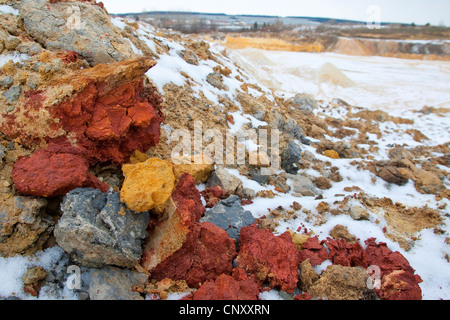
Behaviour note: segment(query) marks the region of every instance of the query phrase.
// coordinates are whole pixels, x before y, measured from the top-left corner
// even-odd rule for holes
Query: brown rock
[[[316,178],[314,182],[316,186],[320,189],[324,190],[329,189],[332,187],[330,180],[325,177],[321,176],[321,177]]]
[[[444,189],[442,182],[437,174],[430,171],[418,170],[414,173],[416,174],[416,178],[415,185],[419,192],[423,193],[432,194],[437,194]]]
[[[333,265],[327,267],[318,280],[309,288],[308,293],[317,298],[325,298],[331,300],[360,300],[367,288],[366,282],[369,275],[364,269],[357,267],[346,267],[338,265]]]
[[[313,285],[320,277],[320,276],[313,268],[310,263],[309,259],[305,259],[299,266],[300,272],[299,278],[300,282],[299,286],[303,291],[308,292],[309,290]]]
[[[5,257],[14,256],[18,254],[24,255],[28,255],[42,249],[45,243],[49,238],[54,226],[53,220],[45,213],[48,200],[21,196],[13,196],[10,194],[1,194],[0,199],[0,254]]]
[[[348,242],[350,243],[354,243],[358,240],[357,239],[354,235],[350,234],[347,228],[348,227],[346,227],[342,225],[336,225],[330,232],[330,236],[334,238],[335,239],[343,239]]]
[[[408,182],[408,178],[406,173],[403,169],[392,166],[385,166],[387,167],[382,167],[377,169],[377,176],[378,176],[387,182],[392,183],[394,183],[398,185],[403,185],[407,183]]]

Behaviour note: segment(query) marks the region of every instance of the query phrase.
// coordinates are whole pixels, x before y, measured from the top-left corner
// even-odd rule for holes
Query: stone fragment
[[[33,267],[28,269],[24,275],[22,276],[22,280],[23,284],[27,285],[32,284],[38,282],[42,280],[47,276],[47,272],[44,268],[40,267]]]
[[[252,225],[242,228],[239,240],[239,254],[236,260],[238,267],[244,269],[247,273],[254,274],[259,281],[267,282],[272,289],[276,287],[291,294],[296,287],[298,280],[298,275],[297,271],[298,265],[297,248],[292,241],[290,234],[286,232],[276,237],[269,229],[257,229],[256,224]]]
[[[205,215],[201,218],[200,222],[210,222],[225,230],[231,238],[235,239],[236,243],[238,243],[241,228],[255,223],[255,220],[251,212],[243,209],[239,197],[234,195],[219,202],[211,209],[206,211]]]
[[[4,45],[7,50],[15,50],[17,47],[21,42],[20,38],[15,36],[10,36],[4,41]]]
[[[286,147],[282,150],[281,155],[281,168],[285,170],[288,173],[292,174],[296,174],[299,169],[297,168],[296,163],[301,160],[302,150],[298,144],[292,141],[289,141]]]
[[[305,259],[299,266],[300,271],[299,278],[299,286],[303,291],[308,292],[309,290],[312,286],[320,277],[320,276],[313,268],[310,263],[309,259]]]
[[[235,194],[239,196],[242,195],[243,189],[242,181],[239,178],[232,174],[222,167],[219,167],[212,173],[206,184],[207,188],[211,187],[220,186],[223,191],[229,194]]]
[[[229,193],[228,195],[220,186],[216,186],[214,187],[206,188],[205,190],[201,191],[201,193],[205,200],[206,204],[205,206],[208,208],[211,208],[218,203],[221,199],[225,199],[229,197]]]
[[[93,5],[87,1],[80,1],[76,2],[66,1],[59,1],[56,3],[49,3],[43,0],[25,0],[18,3],[18,9],[23,20],[24,27],[28,33],[48,50],[57,51],[65,51],[67,50],[76,51],[91,65],[106,63],[128,59],[134,57],[135,55],[130,43],[126,39],[121,36],[121,30],[113,25],[110,18],[104,9],[97,5]]]
[[[133,164],[124,164],[122,168],[125,179],[120,194],[120,200],[124,203],[132,210],[138,212],[144,212],[165,204],[170,197],[175,186],[175,177],[173,173],[172,165],[168,162],[157,158],[150,158],[144,162]]]
[[[69,153],[71,150],[68,148],[65,153],[51,152],[50,149],[38,150],[29,158],[21,157],[15,164],[12,171],[12,177],[18,192],[21,194],[39,197],[51,197],[63,195],[72,190],[80,187],[97,188],[103,192],[108,191],[109,186],[99,180],[89,172],[89,165],[87,161],[79,152]]]
[[[370,215],[369,214],[367,210],[360,206],[353,206],[349,209],[349,213],[351,217],[355,220],[369,220]]]
[[[150,236],[146,239],[141,260],[141,265],[146,269],[151,271],[181,248],[185,242],[189,233],[193,230],[194,225],[198,222],[205,210],[202,204],[199,191],[195,187],[195,182],[192,176],[188,174],[184,174],[179,180],[175,189],[172,194],[171,198],[167,203],[161,216],[152,230]]]
[[[248,276],[243,269],[234,269],[232,277],[231,275],[222,274],[214,280],[209,280],[203,284],[200,288],[187,297],[183,298],[183,300],[258,300],[259,294],[261,290],[261,286],[254,276]]]
[[[323,272],[318,280],[309,288],[308,293],[317,298],[325,298],[331,300],[358,300],[362,299],[364,293],[367,289],[367,279],[369,275],[364,269],[357,267],[346,267],[338,265],[327,266],[327,269]]]
[[[8,103],[10,103],[10,104],[19,99],[21,94],[22,90],[20,86],[14,86],[4,93],[3,94],[3,95]]]
[[[422,292],[420,286],[417,284],[423,281],[418,275],[414,275],[409,272],[402,270],[397,270],[388,274],[383,277],[382,282],[381,288],[378,292],[381,299],[386,300],[422,300]]]
[[[437,194],[445,188],[441,180],[437,174],[433,172],[429,171],[421,170],[417,170],[416,177],[415,185],[418,190],[422,193],[429,194]]]
[[[340,158],[338,153],[336,151],[332,150],[325,150],[323,154],[325,156],[329,158],[335,159],[339,159]]]
[[[146,229],[149,223],[149,213],[137,213],[128,209],[121,203],[117,192],[101,193],[98,189],[78,188],[68,193],[64,198],[61,207],[63,214],[56,226],[54,232],[57,242],[76,262],[89,267],[102,267],[106,265],[113,265],[125,268],[133,268],[140,260],[142,251],[141,246],[147,235]]]
[[[393,183],[399,185],[403,185],[407,183],[408,181],[408,177],[404,171],[400,168],[398,168],[394,166],[387,166],[383,167],[377,168],[377,176],[378,176],[384,180],[389,183]]]
[[[196,184],[205,183],[209,178],[214,169],[213,161],[211,159],[207,160],[204,155],[202,155],[200,163],[196,163],[197,159],[193,156],[176,157],[171,159],[173,163],[173,169],[175,177],[178,181],[182,174],[188,173],[194,177]]]
[[[350,234],[347,228],[347,227],[337,224],[330,232],[330,236],[335,239],[342,239],[348,242],[349,243],[354,243],[358,240],[357,239],[354,235]]]
[[[292,182],[292,188],[294,192],[303,196],[315,196],[321,194],[321,191],[318,190],[315,185],[309,177],[304,175],[299,174],[295,175],[289,174],[287,176]]]
[[[11,257],[17,255],[28,255],[42,249],[45,243],[53,230],[54,224],[53,220],[46,213],[47,200],[39,198],[35,198],[22,196],[14,196],[10,194],[2,194],[0,197],[0,255],[4,257]]]
[[[147,276],[143,274],[126,269],[122,269],[114,267],[106,267],[101,269],[95,269],[90,273],[89,282],[89,287],[88,291],[90,300],[144,300],[142,296],[132,288],[138,286],[143,286],[147,280]]]
[[[324,190],[330,189],[332,186],[330,180],[325,177],[322,176],[315,179],[314,182],[317,188]]]
[[[197,288],[204,282],[214,278],[223,273],[227,274],[231,273],[233,267],[232,262],[236,256],[235,241],[229,237],[226,231],[208,222],[204,222],[193,225],[191,232],[187,236],[183,246],[173,254],[155,267],[151,272],[151,278],[158,280],[169,278],[175,280],[185,280],[190,287]]]
[[[302,245],[302,249],[298,253],[299,264],[307,259],[309,259],[312,266],[320,265],[321,263],[329,258],[329,254],[327,250],[319,241],[317,236],[311,237]]]

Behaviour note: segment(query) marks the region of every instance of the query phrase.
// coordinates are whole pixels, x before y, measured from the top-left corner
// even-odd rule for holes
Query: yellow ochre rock
[[[131,210],[138,212],[142,212],[150,210],[165,203],[170,197],[175,186],[175,178],[171,163],[157,158],[151,158],[143,162],[132,164],[123,164],[122,169],[125,179],[120,194],[121,202],[126,204]]]
[[[211,174],[214,170],[214,161],[209,157],[203,154],[202,154],[200,158],[196,160],[195,156],[177,156],[172,159],[173,165],[173,170],[177,181],[183,173],[188,173],[193,176],[196,184],[203,183],[207,181]]]
[[[323,154],[324,156],[334,159],[339,159],[339,155],[336,151],[332,150],[325,150]]]

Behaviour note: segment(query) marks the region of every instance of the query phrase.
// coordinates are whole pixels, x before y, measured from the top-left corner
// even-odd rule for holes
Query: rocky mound
[[[413,120],[351,106],[340,100],[324,103],[306,95],[284,98],[258,84],[241,68],[232,63],[225,53],[205,41],[158,30],[147,24],[113,18],[95,1],[67,1],[23,0],[0,5],[0,160],[0,255],[5,258],[40,254],[41,250],[59,250],[58,264],[41,269],[30,269],[37,277],[26,277],[18,297],[43,296],[68,278],[61,266],[77,265],[86,276],[74,293],[78,299],[164,299],[171,295],[186,299],[259,299],[278,291],[292,299],[421,299],[423,278],[404,256],[414,245],[419,231],[431,228],[445,238],[445,217],[448,200],[448,144],[421,143],[429,139],[414,126]],[[339,224],[323,238],[312,231],[332,220],[334,216],[360,224],[372,222],[379,236],[359,239]],[[244,129],[264,129],[271,142],[278,136],[280,142],[263,148],[261,140],[249,138],[223,149],[223,136],[236,140]],[[372,188],[424,195],[430,207],[421,202],[407,205],[372,192]],[[400,134],[418,143],[415,147],[385,144],[381,140],[395,125]],[[199,134],[203,145],[199,148],[190,138]],[[431,110],[429,114],[446,114],[447,110]],[[173,155],[176,149],[189,153]]]

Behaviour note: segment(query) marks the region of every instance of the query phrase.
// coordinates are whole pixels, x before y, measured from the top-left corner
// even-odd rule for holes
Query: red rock
[[[290,293],[295,289],[298,281],[298,274],[297,270],[298,266],[297,248],[293,242],[290,233],[286,232],[276,237],[269,229],[257,229],[256,224],[249,225],[251,226],[241,228],[240,232],[239,247],[239,254],[236,260],[238,267],[244,269],[247,273],[254,274],[259,281],[267,281],[271,287],[279,287],[280,289]]]
[[[367,259],[365,252],[363,248],[358,242],[352,243],[348,243],[346,240],[342,239],[335,240],[328,237],[325,243],[330,250],[329,255],[331,262],[334,264],[351,267],[359,266],[364,268],[368,268],[366,259]]]
[[[294,295],[294,300],[311,300],[312,298],[313,297],[309,294],[305,292],[306,293],[296,295],[295,297]]]
[[[22,158],[17,161],[12,171],[12,177],[18,192],[25,195],[41,197],[51,197],[65,194],[71,190],[80,187],[87,187],[99,189],[103,192],[108,192],[109,186],[99,180],[89,172],[89,166],[87,160],[79,154],[63,153],[55,153],[44,150],[38,150],[29,158]]]
[[[376,291],[380,298],[384,300],[422,300],[422,292],[420,286],[417,284],[423,281],[418,275],[414,275],[410,272],[402,270],[396,270],[386,275],[382,278],[382,282],[381,289]]]
[[[141,265],[150,272],[166,259],[182,248],[183,244],[187,241],[189,234],[193,232],[195,225],[198,225],[199,220],[205,210],[202,204],[200,194],[196,188],[194,178],[189,174],[184,174],[180,177],[169,201],[165,206],[163,215],[165,219],[160,219],[149,227],[150,234],[145,242],[141,261]]]
[[[60,56],[61,60],[65,62],[66,63],[73,63],[77,61],[78,59],[78,53],[75,51],[66,51]]]
[[[235,241],[229,237],[226,231],[208,222],[193,225],[193,230],[188,234],[187,238],[182,247],[154,268],[151,272],[151,278],[161,280],[165,278],[169,278],[175,280],[185,280],[190,287],[197,288],[204,282],[214,278],[223,273],[230,274],[232,270],[232,262],[236,255]]]
[[[90,84],[80,93],[70,100],[53,107],[53,115],[59,119],[63,129],[76,135],[78,148],[82,149],[91,163],[112,161],[113,163],[120,164],[126,162],[135,150],[145,152],[159,142],[160,134],[160,125],[163,119],[156,108],[143,96],[143,79],[138,79],[128,83],[114,88],[102,97],[99,88],[104,84]]]
[[[48,145],[46,151],[28,159],[20,161],[15,167],[14,181],[18,186],[18,191],[23,194],[39,196],[46,196],[63,194],[75,187],[86,186],[99,188],[104,191],[107,187],[87,172],[90,165],[98,163],[113,163],[118,165],[128,161],[131,154],[137,150],[144,152],[159,143],[160,135],[160,124],[165,119],[160,107],[162,100],[156,88],[144,85],[145,72],[157,63],[147,57],[134,60],[123,61],[70,72],[62,78],[50,79],[44,90],[25,93],[25,103],[17,108],[17,112],[6,116],[2,125],[2,132],[9,138],[19,138],[25,146],[32,148]],[[67,52],[67,59],[71,61],[76,58],[76,53]],[[47,168],[44,163],[49,160],[53,161]],[[56,148],[57,154],[51,154]]]
[[[254,276],[247,276],[244,270],[240,269],[234,269],[232,276],[226,274],[222,274],[214,280],[210,280],[206,282],[197,290],[192,294],[184,298],[184,300],[257,300],[261,289],[261,284],[256,280]]]
[[[329,254],[327,250],[319,241],[317,236],[315,237],[311,237],[302,245],[302,249],[298,253],[299,263],[300,263],[309,258],[312,266],[320,265],[325,260],[329,259]]]
[[[184,173],[179,179],[177,185],[172,194],[172,200],[176,203],[178,210],[191,212],[194,222],[198,222],[202,216],[205,212],[205,208],[202,203],[200,193],[196,187],[195,179],[188,173]]]
[[[382,276],[386,275],[396,270],[403,270],[412,274],[414,274],[415,271],[410,265],[406,258],[400,253],[398,251],[394,252],[389,249],[385,243],[381,242],[377,244],[375,241],[375,238],[370,238],[365,241],[367,246],[365,251],[367,258],[367,265],[375,265],[379,266],[381,270]]]
[[[224,191],[220,186],[216,186],[208,188],[207,188],[201,192],[206,202],[206,206],[207,208],[211,208],[221,200],[226,198],[230,195]]]

